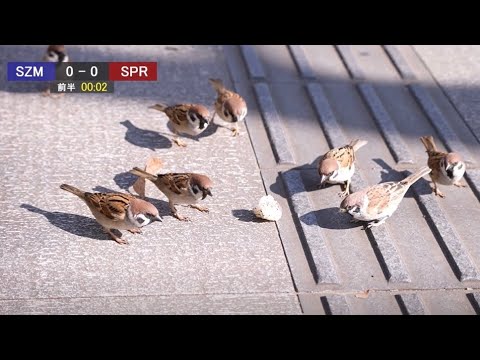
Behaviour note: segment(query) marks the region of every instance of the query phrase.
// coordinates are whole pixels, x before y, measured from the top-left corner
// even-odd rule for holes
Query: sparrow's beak
[[[341,213],[345,213],[348,211],[344,208],[340,208],[339,211]]]
[[[162,217],[159,215],[155,216],[157,217],[152,218],[152,222],[153,222],[157,221],[162,222]]]
[[[200,124],[199,128],[202,129],[206,128],[208,125],[208,121],[203,118],[200,118]]]
[[[202,200],[204,200],[205,199],[207,195],[212,196],[213,196],[210,189],[204,189],[203,191],[203,195]]]
[[[320,184],[322,188],[324,186],[326,181],[328,178],[327,176],[323,175],[322,174]]]

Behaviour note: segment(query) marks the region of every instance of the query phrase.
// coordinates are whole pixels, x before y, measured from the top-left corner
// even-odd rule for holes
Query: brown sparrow
[[[334,148],[326,153],[319,162],[318,167],[318,172],[321,177],[320,185],[318,186],[323,187],[326,183],[337,184],[341,184],[345,185],[345,190],[338,194],[343,197],[349,195],[350,191],[350,185],[351,179],[355,171],[355,152],[369,142],[357,139],[350,142],[349,144],[339,148]]]
[[[466,187],[467,185],[460,182],[466,170],[466,165],[459,154],[454,152],[448,153],[439,151],[436,146],[432,136],[424,136],[420,138],[425,147],[428,157],[428,166],[433,170],[430,174],[432,181],[432,187],[435,194],[443,198],[446,196],[438,189],[437,183],[444,185],[454,185],[458,187]]]
[[[49,45],[44,55],[42,60],[46,62],[52,62],[59,63],[68,62],[69,58],[65,50],[65,45]]]
[[[158,211],[156,207],[150,203],[146,201],[127,194],[117,193],[95,193],[85,192],[67,184],[62,184],[60,188],[74,194],[83,200],[87,205],[98,222],[113,239],[120,244],[128,244],[127,240],[117,237],[110,229],[127,230],[133,233],[141,233],[140,228],[145,226],[155,221],[162,221]]]
[[[167,173],[154,175],[136,167],[129,171],[135,175],[145,178],[153,182],[161,192],[165,194],[169,201],[170,208],[174,217],[183,221],[188,221],[189,219],[178,214],[177,210],[175,207],[176,204],[187,204],[191,207],[203,212],[209,212],[208,208],[196,204],[200,199],[204,200],[207,195],[212,196],[211,190],[213,183],[207,176],[193,173]]]
[[[58,64],[56,65],[58,65],[65,62],[69,62],[69,57],[66,52],[65,49],[65,45],[49,45],[45,53],[42,58],[42,61],[49,62],[53,62]],[[50,94],[50,87],[48,87],[43,94],[45,96],[49,96]],[[57,96],[65,95],[62,93]]]
[[[217,113],[221,119],[227,122],[234,123],[234,127],[230,129],[233,133],[233,137],[239,135],[238,122],[242,121],[247,114],[247,105],[244,99],[239,94],[227,89],[219,79],[209,79],[211,85],[213,86],[217,93],[217,98],[214,105],[215,111],[211,120],[212,122]]]
[[[208,109],[204,106],[200,104],[178,104],[170,106],[163,104],[158,104],[148,107],[165,113],[168,117],[176,136],[173,140],[178,146],[184,147],[187,145],[178,139],[178,134],[187,134],[193,136],[199,135],[208,128],[210,114]]]
[[[386,182],[371,186],[351,194],[346,197],[341,203],[340,208],[340,212],[347,212],[353,216],[353,222],[361,221],[365,221],[369,222],[365,229],[380,225],[393,214],[398,207],[405,194],[411,185],[424,176],[431,172],[430,167],[423,167],[416,172],[410,175],[401,181],[397,182]]]

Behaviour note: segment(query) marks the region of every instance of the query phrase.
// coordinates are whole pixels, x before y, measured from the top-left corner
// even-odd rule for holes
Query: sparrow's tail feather
[[[356,139],[352,141],[351,141],[349,145],[353,148],[355,152],[359,150],[359,149],[364,146],[369,142],[365,140]]]
[[[431,170],[428,166],[424,166],[426,167],[423,167],[414,173],[410,175],[400,182],[402,183],[402,184],[410,186],[418,180],[431,172]]]
[[[74,194],[83,199],[85,196],[85,192],[77,188],[70,185],[65,184],[61,184],[63,185],[60,185],[60,188],[64,190]]]
[[[169,106],[166,104],[162,103],[158,103],[154,105],[149,107],[151,109],[153,109],[164,112],[164,110]]]
[[[210,84],[213,86],[216,91],[221,91],[225,89],[224,85],[222,81],[223,80],[217,79],[209,79]]]
[[[422,136],[424,137],[420,137],[420,139],[424,145],[427,151],[432,151],[436,152],[437,150],[434,140],[432,136]]]
[[[158,177],[155,175],[149,173],[137,167],[135,167],[129,172],[140,177],[153,181],[157,180]]]

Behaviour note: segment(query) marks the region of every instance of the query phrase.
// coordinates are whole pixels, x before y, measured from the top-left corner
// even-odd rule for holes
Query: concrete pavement
[[[73,61],[158,61],[158,83],[116,83],[114,95],[73,94],[55,100],[38,95],[39,85],[6,83],[6,65],[0,69],[0,162],[1,182],[0,209],[4,214],[0,223],[0,313],[126,314],[476,314],[480,291],[480,204],[479,139],[475,100],[480,92],[475,82],[462,81],[479,74],[473,64],[478,47],[442,48],[423,46],[123,46],[72,46],[67,46]],[[358,152],[358,170],[352,188],[405,177],[406,172],[424,165],[427,157],[418,137],[431,133],[442,148],[459,150],[468,161],[468,189],[444,188],[446,199],[434,198],[425,180],[417,183],[385,226],[365,232],[338,213],[338,186],[317,189],[316,161],[331,147],[342,145],[359,136],[370,142]],[[154,155],[164,159],[166,171],[196,171],[208,174],[214,180],[214,197],[207,200],[208,215],[182,206],[179,210],[194,220],[185,224],[169,216],[165,197],[153,189],[147,194],[165,217],[164,222],[147,227],[143,235],[124,234],[131,244],[123,247],[108,239],[81,201],[58,188],[64,182],[91,191],[126,191],[135,178],[125,172]],[[146,108],[156,102],[198,101],[212,106],[214,95],[207,78],[219,77],[246,97],[250,112],[238,138],[232,138],[228,129],[214,125],[198,141],[188,138],[186,150],[172,145],[163,115]],[[285,214],[278,223],[258,222],[249,211],[264,193],[272,194],[281,204]],[[4,46],[0,48],[1,62],[37,60],[42,54],[44,46]]]

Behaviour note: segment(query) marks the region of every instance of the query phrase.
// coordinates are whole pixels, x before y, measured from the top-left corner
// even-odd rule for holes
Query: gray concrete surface
[[[207,77],[229,78],[221,46],[187,46],[171,52],[163,46],[146,47],[136,46],[121,47],[69,46],[72,59],[80,61],[141,60],[158,60],[159,81],[155,83],[116,83],[115,93],[111,95],[76,94],[57,99],[41,97],[37,91],[15,92],[15,85],[5,83],[6,75],[0,74],[0,120],[2,131],[0,146],[1,197],[0,208],[6,215],[1,219],[0,274],[0,313],[68,313],[150,312],[155,313],[301,313],[299,304],[275,223],[253,221],[245,215],[265,192],[250,141],[243,123],[241,137],[232,138],[230,130],[220,127],[209,129],[210,133],[196,141],[187,139],[188,148],[173,147],[168,137],[159,133],[170,133],[161,114],[146,107],[157,102],[203,102],[212,109],[214,94]],[[178,210],[194,220],[190,223],[181,222],[170,216],[165,197],[154,190],[147,194],[166,217],[163,222],[146,228],[144,235],[123,234],[132,244],[120,246],[103,234],[86,207],[78,198],[58,188],[64,182],[89,191],[107,189],[126,190],[134,178],[124,173],[134,166],[142,166],[150,155],[160,156],[165,162],[165,171],[187,171],[207,173],[214,181],[213,196],[204,203],[211,209],[208,215],[183,206]],[[1,48],[1,63],[17,60],[33,60],[41,56],[44,47],[18,47]]]
[[[479,314],[480,225],[479,124],[476,100],[480,95],[478,63],[480,47],[384,46],[245,45],[241,46],[147,46],[68,46],[74,61],[158,60],[159,82],[116,82],[113,95],[74,94],[56,100],[39,96],[39,85],[6,83],[6,66],[0,67],[0,166],[1,178],[0,209],[5,214],[0,222],[0,314],[337,314]],[[357,173],[351,186],[355,190],[368,184],[401,179],[410,171],[426,164],[426,153],[418,137],[432,133],[441,149],[457,149],[468,160],[467,179],[469,187],[464,189],[441,187],[447,198],[434,198],[425,179],[409,191],[396,213],[382,227],[366,232],[338,212],[338,185],[318,190],[317,160],[330,148],[360,137],[370,142],[358,152]],[[169,216],[165,197],[150,186],[148,195],[166,219],[145,229],[144,235],[125,234],[131,244],[125,248],[108,239],[80,200],[58,188],[63,181],[87,190],[127,190],[135,179],[124,172],[134,166],[141,166],[151,154],[163,158],[166,171],[197,171],[209,174],[215,183],[214,197],[207,200],[211,212],[206,214],[187,208],[179,209],[194,220],[184,224]],[[188,138],[186,150],[172,145],[162,115],[146,108],[156,102],[190,101],[207,103],[211,110],[214,94],[206,79],[219,76],[245,97],[250,109],[240,137],[232,138],[227,128],[214,126],[197,141]],[[281,204],[285,214],[278,223],[256,222],[249,211],[264,193],[272,194]],[[4,46],[0,48],[1,62],[41,58],[44,46]]]

